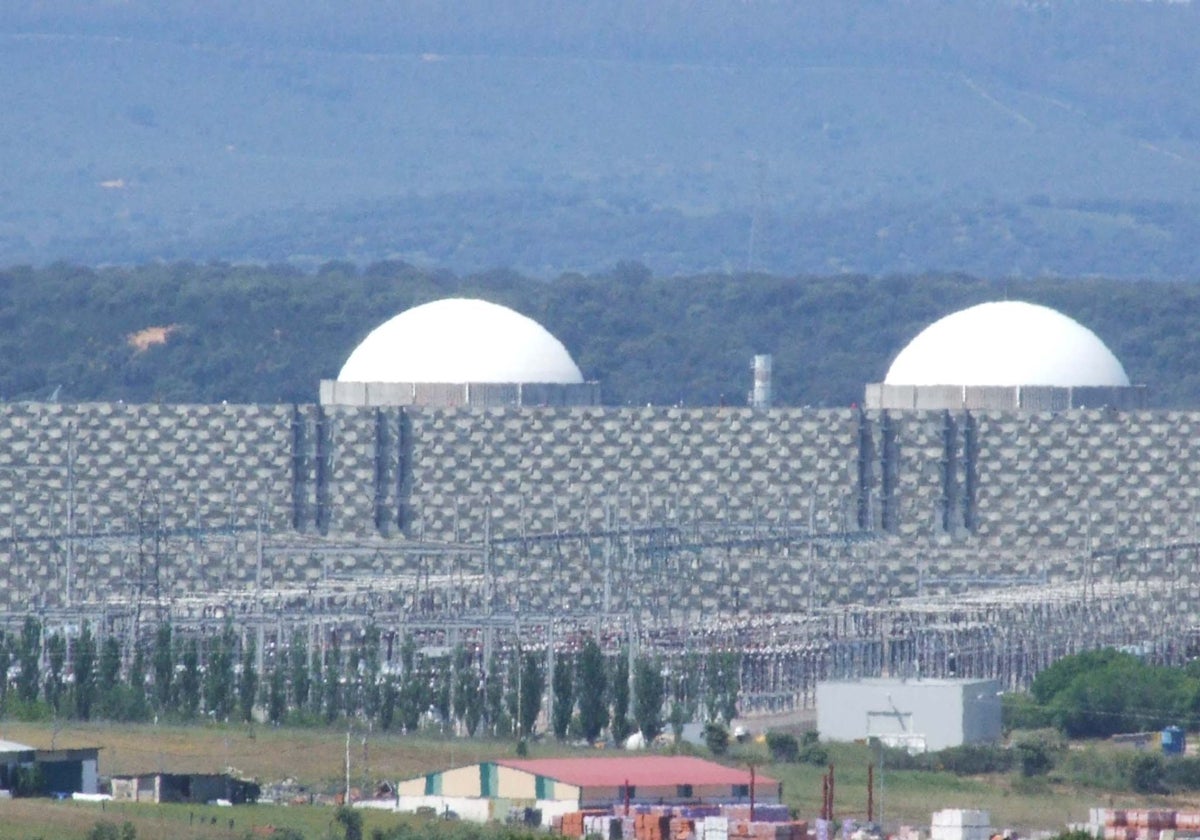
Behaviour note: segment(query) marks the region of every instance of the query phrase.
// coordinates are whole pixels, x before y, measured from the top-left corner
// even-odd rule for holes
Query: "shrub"
[[[96,822],[86,836],[87,840],[121,840],[121,836],[118,828],[116,824],[109,821],[102,820]]]
[[[1151,753],[1138,753],[1130,764],[1129,773],[1129,788],[1139,793],[1160,793],[1164,791],[1164,766],[1161,756]]]
[[[780,763],[793,763],[799,760],[799,743],[795,736],[786,733],[768,732],[766,736],[766,743],[773,761]]]
[[[1022,776],[1027,778],[1046,775],[1052,768],[1054,763],[1051,749],[1045,742],[1031,739],[1019,742],[1015,747],[1019,762],[1019,767]]]
[[[928,769],[937,769],[963,776],[979,775],[989,773],[1006,772],[1012,768],[1014,757],[1012,751],[992,745],[964,745],[944,749],[929,756],[933,766]]]
[[[728,751],[729,743],[729,733],[727,728],[719,723],[711,722],[705,726],[704,733],[704,737],[706,745],[712,754],[718,756],[723,755]]]
[[[814,730],[809,730],[803,733],[799,746],[798,760],[802,763],[820,766],[828,764],[828,751],[821,745],[818,732]]]
[[[1005,693],[1002,697],[1002,726],[1005,731],[1046,728],[1054,725],[1053,717],[1045,706],[1039,704],[1037,700],[1029,694]]]
[[[1180,756],[1169,759],[1164,762],[1163,784],[1170,793],[1200,790],[1200,759],[1191,757]]]

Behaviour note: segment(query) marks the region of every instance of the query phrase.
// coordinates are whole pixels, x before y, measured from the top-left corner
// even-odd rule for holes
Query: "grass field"
[[[217,772],[230,767],[265,784],[291,778],[317,792],[334,792],[344,785],[345,732],[329,729],[279,729],[237,726],[172,726],[96,724],[61,726],[0,722],[0,738],[43,747],[101,746],[101,775],[162,771]],[[963,778],[944,773],[885,770],[875,798],[889,826],[928,824],[930,812],[947,807],[978,808],[991,812],[993,825],[1028,831],[1059,829],[1068,822],[1086,820],[1089,806],[1198,808],[1197,801],[1116,794],[1046,782],[1025,783],[1010,775]],[[82,838],[98,819],[133,823],[141,840],[242,837],[268,826],[295,828],[310,840],[340,835],[333,827],[332,807],[258,805],[234,808],[195,806],[100,805],[36,800],[0,800],[0,840]],[[516,754],[512,742],[354,733],[351,737],[351,783],[366,791],[381,779],[397,780],[441,768]],[[807,819],[818,814],[823,767],[771,764],[761,746],[752,746],[729,761],[754,762],[762,773],[783,781],[785,801]],[[837,779],[836,817],[865,817],[868,750],[862,745],[834,744],[828,749]],[[549,741],[532,745],[530,756],[562,755],[573,750]],[[391,814],[367,812],[366,831],[401,819]]]

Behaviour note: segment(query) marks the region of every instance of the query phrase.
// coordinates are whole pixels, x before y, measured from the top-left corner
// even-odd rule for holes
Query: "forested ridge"
[[[1090,276],[1171,279],[1200,276],[1200,190],[1200,4],[1098,0],[806,0],[802,2],[623,0],[463,2],[266,0],[252,4],[166,0],[121,2],[9,0],[0,16],[0,152],[0,264],[70,262],[135,264],[155,260],[288,261],[309,269],[333,258],[365,264],[390,258],[467,273],[502,265],[547,279],[566,271],[601,272],[615,259],[634,259],[666,275],[754,269],[778,273],[910,273],[956,271],[985,276]]]
[[[1193,324],[1200,309],[1200,286],[1189,283],[1137,283],[1100,279],[1001,280],[938,274],[888,277],[727,274],[657,277],[635,262],[593,275],[566,274],[548,282],[503,270],[462,276],[389,261],[361,268],[339,261],[305,273],[288,266],[158,263],[132,267],[90,268],[65,264],[0,269],[0,397],[6,400],[169,402],[314,402],[320,378],[334,378],[355,344],[379,323],[413,305],[446,296],[476,296],[509,306],[541,322],[565,344],[587,377],[601,382],[604,402],[617,405],[743,405],[754,353],[773,353],[777,405],[844,406],[862,400],[863,384],[882,380],[893,357],[923,326],[959,308],[988,300],[1021,299],[1053,306],[1093,330],[1120,357],[1132,381],[1149,385],[1153,407],[1200,407],[1200,339]]]

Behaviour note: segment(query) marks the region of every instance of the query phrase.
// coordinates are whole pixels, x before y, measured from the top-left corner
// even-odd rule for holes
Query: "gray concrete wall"
[[[988,680],[930,680],[867,679],[858,681],[820,683],[817,687],[817,728],[824,739],[850,741],[876,736],[890,743],[920,746],[932,751],[965,744],[990,742],[999,738],[1001,720],[998,683]]]
[[[519,542],[523,535],[602,527],[607,517],[641,526],[653,523],[809,524],[824,532],[864,528],[874,539],[850,544],[687,552],[652,568],[610,569],[609,605],[716,611],[734,608],[797,609],[813,603],[913,595],[924,581],[970,576],[1079,575],[1084,550],[1192,538],[1200,492],[1200,412],[1122,412],[1106,409],[1036,412],[857,411],[816,409],[536,408],[381,409],[356,407],[9,403],[0,406],[0,606],[18,609],[51,606],[65,598],[68,570],[75,599],[149,591],[151,573],[164,598],[217,588],[311,582],[330,572],[407,569],[385,548],[406,539],[480,540],[489,510],[496,550],[499,602],[545,608],[603,604],[605,575],[600,547],[569,541],[558,548]],[[260,518],[268,532],[379,543],[378,557],[267,552],[259,564],[255,532]],[[174,535],[155,549],[155,529]],[[69,511],[77,537],[67,541]],[[633,580],[654,582],[632,592]]]

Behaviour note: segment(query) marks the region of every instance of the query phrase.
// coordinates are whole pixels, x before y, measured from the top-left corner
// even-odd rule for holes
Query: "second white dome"
[[[1019,301],[1005,301],[980,304],[948,315],[925,328],[896,357],[886,375],[885,384],[917,386],[953,385],[986,386],[1126,387],[1131,384],[1119,360],[1093,332],[1072,319],[1048,307]]]

